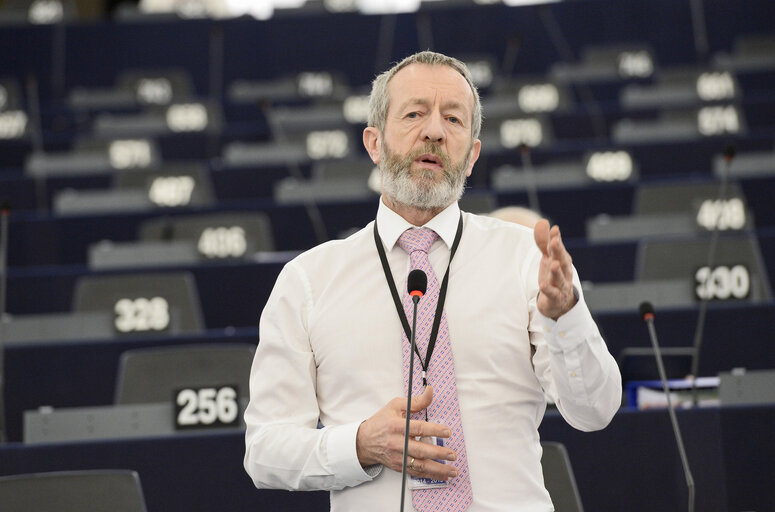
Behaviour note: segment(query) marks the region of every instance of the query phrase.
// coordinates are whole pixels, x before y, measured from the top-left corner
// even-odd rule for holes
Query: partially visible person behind
[[[302,490],[331,490],[331,511],[395,512],[399,506],[410,358],[409,332],[413,303],[406,291],[407,276],[412,268],[425,271],[429,287],[419,303],[407,466],[410,479],[404,504],[406,510],[458,512],[552,512],[553,505],[542,479],[539,427],[549,395],[567,422],[581,431],[604,429],[619,408],[622,390],[619,371],[585,303],[578,278],[557,226],[539,220],[533,229],[461,211],[457,202],[480,154],[481,104],[464,63],[439,53],[422,52],[408,57],[375,79],[370,99],[370,116],[362,138],[371,159],[380,167],[382,194],[375,221],[346,239],[327,242],[296,257],[283,268],[260,318],[259,341],[250,378],[251,398],[245,414],[246,438],[245,468],[257,487]]]
[[[542,215],[528,208],[517,206],[506,206],[495,210],[487,214],[491,217],[525,226],[533,229],[539,221],[543,218]]]

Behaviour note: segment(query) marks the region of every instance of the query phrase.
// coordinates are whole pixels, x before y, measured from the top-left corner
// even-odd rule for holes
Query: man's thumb
[[[415,397],[412,401],[412,412],[417,412],[427,408],[431,404],[433,397],[433,390],[431,386],[427,386],[422,394]]]

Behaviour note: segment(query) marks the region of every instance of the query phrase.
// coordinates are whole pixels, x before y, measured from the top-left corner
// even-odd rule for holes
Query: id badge
[[[448,486],[449,482],[441,480],[436,480],[429,478],[417,477],[409,475],[409,489],[428,489],[443,488]],[[444,447],[443,438],[431,437],[416,437],[415,439],[419,441],[437,445]],[[442,460],[435,460],[437,463],[446,464],[446,461]]]

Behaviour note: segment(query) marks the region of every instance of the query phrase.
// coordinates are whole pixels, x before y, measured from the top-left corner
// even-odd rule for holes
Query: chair
[[[10,0],[4,4],[0,9],[0,25],[21,24],[42,24],[49,25],[64,22],[71,22],[78,20],[78,15],[77,2],[70,0],[57,0],[50,2],[37,2],[33,0]]]
[[[597,46],[589,45],[582,49],[582,59],[576,63],[557,62],[553,65],[549,73],[552,78],[561,82],[573,83],[615,82],[620,80],[643,79],[652,76],[656,67],[654,51],[646,44],[634,42],[619,44],[611,44]]]
[[[775,370],[746,370],[736,369],[729,372],[720,372],[719,397],[722,405],[740,405],[771,404],[775,403]]]
[[[636,262],[636,281],[648,281],[670,279],[683,279],[696,287],[695,293],[698,297],[708,295],[710,300],[746,300],[757,302],[772,299],[772,294],[766,268],[757,238],[751,235],[742,235],[730,234],[719,237],[714,252],[713,269],[707,268],[711,245],[710,237],[683,238],[656,240],[645,240],[639,244]]]
[[[84,312],[82,313],[51,313],[20,315],[16,315],[0,323],[0,337],[8,346],[46,341],[95,340],[112,338],[114,334],[112,313],[108,312]]]
[[[158,207],[164,207],[209,206],[215,203],[215,196],[214,189],[209,172],[205,166],[195,163],[177,165],[171,164],[152,169],[131,169],[119,171],[114,175],[113,188],[119,190],[143,190],[151,203]]]
[[[72,310],[79,312],[88,311],[107,311],[114,314],[114,325],[117,335],[131,335],[167,332],[171,334],[202,331],[204,322],[196,284],[192,275],[185,272],[155,273],[99,276],[101,275],[82,276],[76,284]]]
[[[282,179],[276,183],[274,190],[274,199],[279,204],[297,204],[311,202],[334,202],[355,201],[369,199],[374,197],[374,193],[369,187],[366,176],[362,178],[346,178],[319,180],[300,180],[291,177]]]
[[[125,470],[90,470],[86,471],[69,471],[29,474],[0,477],[0,500],[3,512],[23,512],[55,510],[59,512],[146,512],[146,507],[139,477],[135,471]]]
[[[114,404],[129,404],[171,402],[175,391],[187,387],[200,387],[229,385],[235,387],[240,398],[249,396],[249,377],[255,349],[254,345],[243,343],[219,343],[130,350],[123,353],[120,357]]]
[[[631,381],[658,380],[660,378],[653,348],[647,347],[627,347],[621,350],[617,359],[622,378],[625,383]],[[693,347],[663,347],[660,351],[667,379],[685,379],[691,372],[692,360],[695,352]]]
[[[541,441],[543,452],[541,460],[545,486],[549,493],[555,508],[555,512],[583,512],[583,506],[567,451],[562,443]]]
[[[689,214],[696,217],[704,202],[717,200],[720,187],[718,183],[690,183],[649,184],[639,185],[635,192],[633,211],[636,215],[652,215],[672,213],[680,213]],[[738,199],[745,205],[746,201],[742,189],[738,183],[729,183],[726,189],[725,200]]]
[[[195,244],[201,258],[231,258],[247,256],[256,252],[270,252],[275,250],[274,235],[270,217],[266,213],[246,211],[248,212],[231,212],[203,215],[163,217],[151,219],[142,223],[139,229],[139,239],[146,241],[188,241]]]
[[[167,105],[174,101],[188,100],[193,97],[192,79],[186,71],[181,69],[151,70],[134,69],[121,72],[116,81],[115,86],[108,88],[95,88],[75,87],[67,97],[67,102],[70,107],[77,110],[109,111],[119,109],[132,109],[148,105]]]
[[[605,312],[636,312],[639,306],[644,300],[648,300],[659,309],[692,307],[696,302],[693,282],[685,279],[661,279],[645,281],[617,282],[585,283],[583,288],[585,301],[592,313]]]

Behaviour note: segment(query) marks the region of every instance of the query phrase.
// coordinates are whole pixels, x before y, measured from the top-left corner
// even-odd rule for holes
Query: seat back
[[[146,512],[146,507],[138,473],[127,470],[96,470],[94,471],[68,471],[19,475],[0,477],[0,500],[3,512],[23,512],[55,510],[59,512]]]
[[[543,454],[541,460],[545,486],[551,496],[555,512],[583,512],[583,507],[566,447],[562,443],[542,441]]]
[[[683,238],[673,238],[661,240],[646,240],[639,245],[636,264],[636,281],[648,281],[668,279],[683,279],[691,283],[695,290],[696,297],[711,300],[747,300],[755,302],[771,299],[772,293],[757,238],[749,235],[730,235],[721,236],[713,248],[711,237]],[[708,260],[712,248],[714,253],[712,268],[708,268]]]
[[[123,353],[120,359],[114,400],[116,404],[129,404],[170,402],[176,390],[184,388],[235,386],[239,398],[249,396],[249,377],[255,348],[252,344],[238,343],[218,343],[131,350]]]
[[[111,311],[114,315],[114,327],[117,335],[168,332],[172,334],[177,333],[202,331],[204,322],[198,294],[193,276],[185,271],[175,273],[153,273],[141,274],[84,276],[79,279],[76,285],[73,307],[76,312],[93,311]]]
[[[188,241],[195,243],[199,256],[205,259],[240,258],[248,256],[256,252],[270,252],[276,250],[271,220],[267,214],[259,212],[229,212],[227,213],[190,216],[166,217],[151,219],[143,223],[139,230],[139,238],[146,241],[155,240]]]

